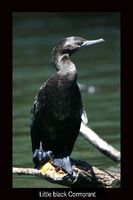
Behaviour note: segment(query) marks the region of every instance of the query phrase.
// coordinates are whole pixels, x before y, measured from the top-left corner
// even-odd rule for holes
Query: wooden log
[[[99,169],[96,167],[92,166],[87,163],[83,161],[71,159],[72,166],[73,170],[74,171],[73,176],[66,174],[62,176],[59,175],[58,171],[53,173],[52,174],[50,170],[47,170],[45,174],[40,170],[29,168],[19,168],[13,167],[13,173],[16,174],[35,175],[39,176],[53,183],[55,183],[67,186],[73,188],[98,188],[116,188],[120,187],[120,173],[113,172],[106,170]]]

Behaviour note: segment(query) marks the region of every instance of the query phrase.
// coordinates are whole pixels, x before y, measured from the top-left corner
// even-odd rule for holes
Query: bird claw
[[[64,170],[70,175],[74,174],[73,173],[72,166],[71,165],[69,156],[61,158],[56,158],[52,160],[52,165],[53,165],[60,168]]]
[[[35,164],[35,168],[39,169],[42,165],[46,164],[49,160],[53,159],[52,155],[52,151],[45,151],[42,149],[36,149],[33,156],[33,160]]]

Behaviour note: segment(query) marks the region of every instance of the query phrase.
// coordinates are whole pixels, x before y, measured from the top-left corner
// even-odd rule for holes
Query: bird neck
[[[57,73],[63,76],[68,76],[68,79],[71,80],[75,81],[77,78],[77,72],[76,68],[74,64],[69,58],[69,54],[61,54],[57,53],[52,56],[52,60],[53,64],[58,71]]]

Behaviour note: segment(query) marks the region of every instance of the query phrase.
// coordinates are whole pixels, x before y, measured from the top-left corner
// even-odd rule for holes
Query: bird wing
[[[38,93],[35,98],[32,109],[31,108],[30,119],[30,127],[32,128],[36,120],[39,119],[41,112],[42,111],[45,104],[46,96],[46,81],[41,88],[40,88]]]

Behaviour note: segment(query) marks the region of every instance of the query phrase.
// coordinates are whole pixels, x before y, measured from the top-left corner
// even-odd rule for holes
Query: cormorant
[[[87,46],[104,41],[103,39],[93,40],[86,40],[83,38],[74,36],[72,37],[68,37],[60,41],[57,45],[52,52],[52,62],[57,71],[57,73],[50,78],[43,84],[38,93],[35,99],[31,112],[30,120],[31,136],[32,144],[33,160],[35,164],[35,168],[40,168],[41,165],[51,159],[53,165],[63,169],[70,174],[73,172],[70,161],[69,157],[73,149],[74,144],[77,137],[79,133],[81,121],[84,118],[85,112],[83,108],[80,92],[77,83],[77,72],[76,67],[72,61],[69,58],[72,54],[76,52],[80,49]]]

